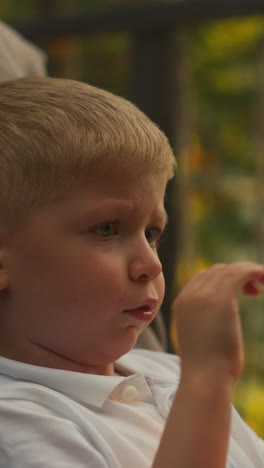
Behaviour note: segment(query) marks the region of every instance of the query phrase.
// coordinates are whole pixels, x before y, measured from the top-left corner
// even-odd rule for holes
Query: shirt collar
[[[126,377],[118,376],[105,376],[81,373],[58,369],[48,368],[32,365],[8,359],[0,356],[0,374],[10,377],[17,380],[39,384],[49,388],[53,389],[94,406],[101,407],[105,401],[113,391]]]

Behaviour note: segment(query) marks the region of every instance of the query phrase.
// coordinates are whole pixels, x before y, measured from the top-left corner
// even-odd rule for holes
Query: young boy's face
[[[32,357],[36,353],[39,365],[47,365],[45,360],[47,356],[51,357],[52,367],[75,368],[73,363],[99,368],[115,360],[133,347],[138,336],[157,314],[164,296],[164,280],[157,252],[157,243],[166,223],[166,215],[163,204],[166,181],[166,175],[151,172],[140,176],[121,172],[113,175],[109,172],[77,181],[75,188],[59,200],[39,210],[32,218],[28,226],[7,241],[6,267],[9,275],[9,286],[5,329],[10,331],[9,341],[5,338],[7,350],[2,350],[4,354],[19,360],[26,360],[27,350],[31,350]],[[12,348],[20,347],[19,356],[12,354]]]

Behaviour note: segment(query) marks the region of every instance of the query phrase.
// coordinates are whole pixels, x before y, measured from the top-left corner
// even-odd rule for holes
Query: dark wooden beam
[[[32,21],[12,23],[12,26],[20,32],[24,36],[32,40],[47,38],[49,39],[66,35],[91,34],[102,32],[127,31],[143,30],[146,31],[156,29],[170,29],[189,26],[201,22],[215,20],[227,17],[264,14],[264,0],[223,0],[219,1],[207,0],[183,0],[176,3],[161,3],[141,5],[113,7],[97,11],[90,11],[86,13],[63,16],[50,16],[47,22],[47,17],[34,18]]]
[[[155,122],[163,129],[175,151],[177,159],[182,149],[182,127],[184,123],[183,80],[183,66],[184,49],[181,35],[174,31],[153,31],[135,33],[132,41],[131,54],[131,86],[132,100]],[[170,310],[175,291],[175,267],[178,261],[180,248],[179,227],[181,223],[181,214],[178,190],[178,181],[177,177],[168,184],[165,204],[169,219],[169,227],[165,242],[161,243],[160,252],[166,286],[166,293],[162,307],[162,311],[167,331],[169,335],[171,317]]]

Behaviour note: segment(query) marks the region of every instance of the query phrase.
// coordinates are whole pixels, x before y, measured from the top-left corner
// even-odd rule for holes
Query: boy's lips
[[[139,321],[147,322],[152,320],[153,318],[153,312],[152,312],[155,308],[157,306],[158,300],[154,299],[149,299],[145,301],[141,305],[137,306],[134,308],[125,309],[125,311],[124,312],[130,315]]]

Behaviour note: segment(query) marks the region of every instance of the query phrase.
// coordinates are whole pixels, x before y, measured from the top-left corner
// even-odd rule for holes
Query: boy
[[[176,313],[182,364],[180,370],[178,357],[161,353],[138,350],[131,351],[139,335],[157,314],[164,294],[164,281],[156,248],[167,223],[163,202],[166,185],[174,170],[174,157],[164,134],[142,113],[127,101],[90,86],[72,81],[44,78],[26,78],[0,84],[0,170],[1,184],[0,207],[0,462],[1,468],[106,467],[240,468],[263,467],[264,443],[244,424],[233,409],[231,435],[229,439],[232,388],[242,368],[242,343],[235,296],[242,290],[249,294],[257,294],[264,279],[264,267],[251,263],[217,265],[195,276],[174,302],[173,309]]]

